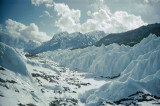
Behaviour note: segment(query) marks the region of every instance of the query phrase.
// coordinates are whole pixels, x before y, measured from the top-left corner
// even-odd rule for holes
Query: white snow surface
[[[45,101],[45,99],[42,95],[42,94],[34,82],[34,81],[30,74],[26,65],[25,59],[20,52],[15,50],[15,49],[4,44],[0,42],[0,68],[1,66],[0,73],[0,105],[5,106],[15,106],[19,104],[20,103],[25,103],[23,104],[32,103],[30,104],[34,103],[39,106],[44,106],[47,104],[43,101]],[[38,102],[35,101],[37,100]]]
[[[44,57],[49,58],[59,63],[59,65],[66,66],[72,69],[75,69],[79,71],[86,72],[87,72],[86,77],[101,77],[108,79],[114,78],[110,81],[109,81],[101,87],[90,91],[86,91],[83,95],[80,96],[82,102],[89,106],[95,106],[97,105],[104,100],[112,101],[116,101],[126,97],[136,92],[136,91],[140,91],[147,92],[153,95],[160,96],[160,38],[155,35],[151,34],[150,33],[150,37],[145,38],[138,44],[133,47],[126,46],[122,45],[120,46],[116,44],[112,44],[108,46],[101,45],[103,46],[99,47],[94,46],[83,49],[73,50],[60,50],[53,52],[47,52],[39,54],[40,56]]]
[[[21,50],[10,47],[2,43],[0,43],[0,106],[16,106],[20,105],[31,106],[49,106],[52,102],[54,103],[55,102],[57,106],[62,105],[72,106],[74,105],[83,106],[86,104],[81,103],[78,97],[79,93],[83,93],[87,90],[93,89],[94,88],[98,88],[106,83],[105,81],[97,81],[93,79],[84,79],[84,74],[86,73],[77,73],[76,71],[72,71],[67,68],[63,67],[59,67],[55,62],[40,57],[29,55],[25,57],[25,53]]]

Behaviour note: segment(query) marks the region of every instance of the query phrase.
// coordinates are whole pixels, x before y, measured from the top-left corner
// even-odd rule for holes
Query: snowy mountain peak
[[[106,36],[106,34],[102,32],[91,33],[83,34],[79,32],[72,33],[70,34],[66,32],[60,32],[62,33],[55,34],[51,40],[42,44],[42,45],[33,50],[29,51],[29,53],[34,54],[35,54],[47,51],[51,51],[59,49],[69,49],[76,48],[84,46],[93,44],[94,43],[105,36]]]
[[[50,40],[54,40],[55,38],[59,39],[57,38],[66,37],[70,34],[67,32],[61,32],[56,34],[52,37],[53,38]]]

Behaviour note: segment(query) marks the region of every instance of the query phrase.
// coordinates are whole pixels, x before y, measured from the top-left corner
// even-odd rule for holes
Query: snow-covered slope
[[[103,32],[99,31],[96,31],[94,32],[83,34],[79,32],[72,33],[70,34],[66,32],[62,32],[58,34],[55,34],[51,40],[44,43],[40,46],[33,50],[29,51],[29,53],[34,54],[35,54],[47,51],[53,51],[59,49],[71,49],[80,47],[90,45],[94,43],[99,40],[105,36],[107,35]]]
[[[105,83],[105,81],[96,81],[93,79],[84,79],[84,74],[86,73],[77,73],[76,71],[72,71],[67,68],[63,67],[59,67],[55,62],[39,57],[35,55],[30,55],[16,49],[18,51],[16,51],[12,48],[2,43],[0,43],[0,105],[3,106],[62,106],[66,105],[69,106],[77,105],[80,106],[84,106],[84,104],[80,102],[79,98],[78,97],[79,93],[83,93],[87,90],[88,90],[99,87]]]
[[[44,106],[46,103],[41,100],[45,99],[40,95],[42,95],[37,88],[37,86],[35,86],[34,82],[29,72],[25,62],[22,56],[12,48],[2,43],[0,43],[0,105],[5,106],[9,106],[13,105],[15,106],[19,104],[19,105],[26,104],[31,105],[35,104],[40,106]],[[30,92],[33,90],[35,92]]]

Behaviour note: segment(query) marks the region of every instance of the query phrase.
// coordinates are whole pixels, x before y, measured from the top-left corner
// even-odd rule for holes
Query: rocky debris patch
[[[60,71],[61,73],[65,73],[67,69],[68,68],[62,67]]]
[[[5,87],[6,89],[10,89],[9,88],[8,86],[4,84],[0,84],[0,86]]]
[[[7,71],[2,67],[0,65],[0,70],[3,71]]]
[[[66,77],[65,80],[69,85],[74,85],[78,87],[79,88],[82,86],[86,86],[91,85],[91,84],[87,82],[87,83],[80,81],[80,79],[76,77],[73,76],[77,76],[73,73],[75,72],[72,73],[74,74],[69,77]]]
[[[4,97],[4,96],[0,90],[0,97]]]
[[[104,76],[99,76],[102,78],[110,79],[114,79],[120,77],[120,73],[119,75],[111,77],[107,76],[106,77]]]
[[[16,84],[17,82],[13,80],[5,80],[1,78],[0,79],[0,86],[5,87],[7,89],[9,89],[9,85],[8,87],[7,83],[12,84]],[[16,91],[17,93],[17,90]]]
[[[17,104],[20,106],[37,106],[31,103],[25,105],[21,103]]]
[[[43,74],[45,73],[41,74],[37,73],[32,73],[32,77],[36,77],[40,77],[48,81],[53,83],[57,83],[57,84],[59,83],[55,80],[59,80],[59,76],[49,75]],[[37,81],[39,82],[41,81],[37,78]]]
[[[92,85],[88,82],[83,82],[80,78],[82,74],[77,73],[76,71],[72,71],[64,67],[59,67],[59,69],[60,75],[57,75],[52,72],[54,71],[48,72],[46,74],[45,70],[43,73],[41,70],[33,70],[33,73],[31,73],[32,77],[37,81],[40,86],[40,91],[45,95],[49,95],[47,94],[51,95],[48,97],[49,99],[50,106],[67,106],[65,105],[73,106],[77,106],[80,101],[79,102],[78,96],[79,92],[78,94],[77,89],[79,89],[83,86],[87,86]],[[48,82],[47,83],[45,82],[44,81],[44,80]],[[63,98],[63,95],[67,95],[65,96]],[[45,63],[43,64],[47,64],[49,63]]]
[[[25,57],[29,59],[29,60],[35,60],[41,64],[47,64],[51,66],[58,66],[58,64],[52,61],[48,60],[45,58],[39,56],[35,54],[36,55],[32,54],[25,54]],[[32,62],[33,62],[34,61],[32,61]]]
[[[0,78],[0,82],[3,83],[8,83],[6,82],[10,83],[13,83],[14,84],[18,82],[11,80],[4,80]]]
[[[116,105],[113,103],[108,101],[104,101],[102,102],[97,106],[103,106],[108,105],[106,106],[111,105]]]
[[[140,92],[142,91],[137,91],[137,92],[131,95],[126,98],[121,99],[117,101],[112,102],[104,101],[99,104],[99,106],[103,106],[108,104],[113,105],[127,105],[127,106],[131,105],[138,106],[140,103],[145,102],[150,102],[151,100],[152,104],[160,104],[160,97],[155,96],[148,93]]]
[[[109,77],[110,76],[105,76],[93,77],[96,79],[104,79],[105,80],[106,79],[107,80],[119,78],[121,74],[118,74],[120,75]]]
[[[62,98],[55,98],[55,100],[50,103],[50,106],[69,106],[67,105],[72,106],[77,106],[78,104],[78,100],[73,98],[66,99]]]
[[[5,97],[4,96],[0,94],[1,97]]]
[[[39,57],[37,55],[27,54],[25,54],[26,57],[30,59],[37,57]]]

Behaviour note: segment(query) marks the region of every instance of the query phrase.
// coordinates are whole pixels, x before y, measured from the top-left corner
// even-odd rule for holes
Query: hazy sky
[[[53,36],[54,33],[57,33],[62,31],[66,31],[70,33],[75,32],[80,32],[85,33],[97,30],[100,30],[109,33],[120,32],[130,30],[146,24],[160,22],[160,0],[0,0],[0,29],[5,29],[14,36],[21,36],[22,34],[26,37],[29,33],[31,39],[34,35],[34,39],[38,40],[43,41],[43,39],[38,39],[39,35],[43,38],[47,38],[49,36]]]

